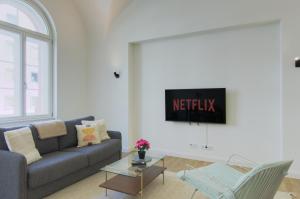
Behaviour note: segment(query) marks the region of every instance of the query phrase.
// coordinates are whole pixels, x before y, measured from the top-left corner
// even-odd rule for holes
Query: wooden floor
[[[188,164],[194,167],[202,167],[211,164],[210,162],[199,161],[197,160],[186,159],[175,157],[171,157],[169,156],[165,158],[165,164],[167,168],[168,171],[177,172],[186,168],[186,164]],[[288,192],[292,192],[298,197],[296,198],[300,198],[300,180],[289,178],[285,178],[279,189],[281,191]]]

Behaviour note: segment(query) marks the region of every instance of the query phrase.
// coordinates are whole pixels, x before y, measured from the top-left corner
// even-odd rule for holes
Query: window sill
[[[3,128],[8,128],[22,126],[26,126],[35,122],[39,122],[53,120],[57,119],[52,116],[34,116],[32,117],[20,118],[6,119],[0,120],[0,127]]]

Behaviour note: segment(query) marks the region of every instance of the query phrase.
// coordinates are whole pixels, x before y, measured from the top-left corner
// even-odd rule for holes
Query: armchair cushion
[[[234,169],[227,165],[218,163],[213,164],[202,168],[187,170],[184,176],[184,171],[180,171],[177,175],[179,178],[193,185],[197,189],[203,192],[207,196],[214,198],[232,198],[232,192],[234,187],[241,177],[242,178],[244,174]]]

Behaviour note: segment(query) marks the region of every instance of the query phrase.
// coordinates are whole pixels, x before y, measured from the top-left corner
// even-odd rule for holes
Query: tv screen
[[[211,89],[182,89],[170,90],[172,89],[165,90],[165,111],[166,121],[183,121],[188,122],[211,123],[215,123],[226,124],[226,88],[213,88]]]

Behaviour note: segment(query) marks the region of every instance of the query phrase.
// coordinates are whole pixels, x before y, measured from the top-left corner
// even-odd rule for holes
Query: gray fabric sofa
[[[93,116],[88,117],[82,118],[65,122],[67,129],[67,135],[56,138],[51,138],[44,140],[39,140],[37,131],[34,126],[30,125],[32,131],[35,144],[41,155],[42,159],[29,165],[26,164],[25,157],[19,154],[11,152],[8,149],[4,137],[3,132],[22,127],[10,128],[0,128],[0,199],[36,199],[44,197],[78,181],[88,176],[99,172],[100,168],[121,158],[121,132],[109,131],[107,132],[112,139],[104,141],[100,144],[79,148],[77,148],[77,134],[75,125],[80,124],[82,120],[94,120]]]

